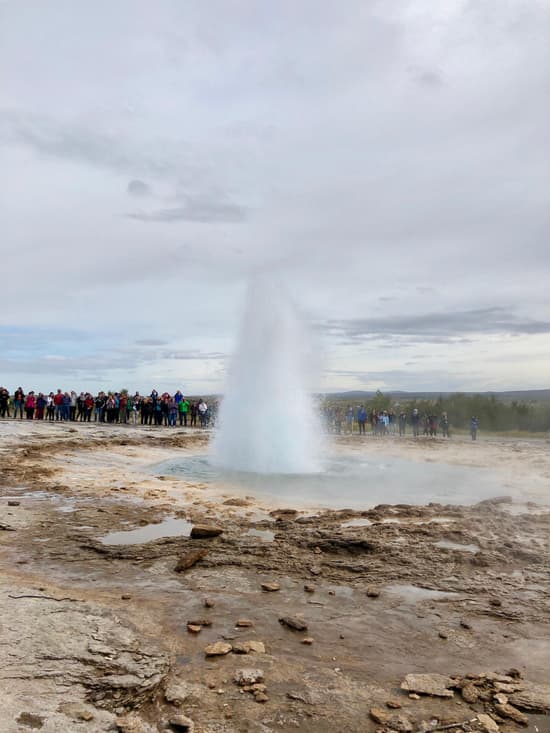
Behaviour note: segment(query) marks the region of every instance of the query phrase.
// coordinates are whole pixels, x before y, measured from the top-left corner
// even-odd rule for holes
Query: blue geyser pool
[[[466,505],[507,493],[498,476],[490,470],[438,463],[409,461],[393,457],[375,458],[351,456],[332,457],[327,461],[323,472],[307,474],[262,474],[229,471],[213,464],[207,453],[182,456],[154,466],[155,473],[173,475],[192,481],[199,481],[211,487],[241,495],[251,495],[260,500],[301,507],[368,509],[379,504],[424,504],[431,503]]]

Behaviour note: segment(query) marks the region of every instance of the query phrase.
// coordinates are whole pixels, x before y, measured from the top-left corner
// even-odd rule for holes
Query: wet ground
[[[526,684],[550,684],[550,509],[532,502],[518,477],[532,481],[538,500],[549,468],[544,446],[486,445],[487,456],[508,462],[506,479],[497,478],[490,497],[470,505],[436,502],[424,506],[386,501],[373,508],[309,509],[284,494],[284,503],[222,485],[193,473],[174,476],[157,469],[184,452],[191,458],[205,451],[208,436],[177,431],[79,426],[17,426],[17,430],[0,424],[2,451],[0,538],[1,675],[6,692],[0,702],[0,731],[133,731],[186,730],[167,724],[179,713],[193,720],[196,732],[357,731],[400,730],[373,720],[368,711],[394,700],[413,730],[484,730],[476,723],[458,727],[481,712],[493,716],[502,732],[519,730],[515,722],[496,710],[493,698],[468,702],[456,686],[452,697],[410,696],[399,688],[407,673],[437,673],[451,677],[517,671]],[[464,469],[484,462],[479,446],[457,446],[404,442],[401,459],[421,467],[441,458],[445,468],[464,454]],[[261,669],[266,691],[243,690],[232,678],[242,668]],[[360,450],[383,456],[383,442],[358,444],[341,441],[339,460]],[[550,717],[530,710],[526,730],[550,733]],[[221,656],[205,657],[206,646],[223,641],[235,650]],[[308,628],[296,631],[278,620],[287,617],[299,619]],[[222,530],[213,537],[192,537],[192,528]],[[498,481],[517,499],[495,498]],[[250,651],[249,641],[262,642],[265,651]],[[279,590],[262,590],[262,583],[277,583]],[[387,442],[385,449],[391,460],[396,445]],[[492,465],[476,466],[490,473]]]

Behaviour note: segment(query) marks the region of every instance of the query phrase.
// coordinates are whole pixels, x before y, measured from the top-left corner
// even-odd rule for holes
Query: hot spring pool
[[[430,502],[465,505],[508,493],[498,476],[490,470],[427,462],[418,462],[390,457],[384,459],[352,456],[334,457],[329,460],[324,473],[299,475],[260,474],[226,471],[212,464],[207,454],[181,455],[183,456],[154,466],[154,472],[200,482],[241,496],[250,495],[282,505],[309,507],[367,509],[380,504],[426,504]]]

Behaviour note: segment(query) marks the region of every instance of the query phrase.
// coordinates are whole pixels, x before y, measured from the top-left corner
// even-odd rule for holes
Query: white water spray
[[[321,468],[321,424],[309,390],[312,356],[307,328],[280,282],[261,276],[254,279],[249,287],[245,313],[237,347],[229,372],[220,414],[220,426],[214,439],[213,461],[216,465],[233,470],[260,473],[298,474],[319,472]]]

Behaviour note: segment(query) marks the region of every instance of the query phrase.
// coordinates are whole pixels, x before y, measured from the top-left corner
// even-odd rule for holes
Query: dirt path
[[[483,714],[493,715],[501,731],[519,730],[493,696],[505,695],[530,717],[526,730],[550,733],[550,687],[550,511],[531,505],[511,511],[508,502],[485,501],[473,507],[387,505],[360,512],[274,510],[264,502],[234,497],[194,481],[150,474],[149,466],[183,451],[205,450],[208,435],[168,430],[0,423],[1,491],[0,570],[0,673],[5,691],[0,704],[0,731],[129,731],[193,730],[197,733],[295,731],[422,731],[456,723],[455,731],[482,730]],[[541,496],[550,467],[546,443],[524,441],[445,442],[369,440],[370,453],[504,470],[503,492],[527,480]],[[212,538],[166,537],[141,544],[103,544],[100,539],[112,531],[129,531],[169,519],[186,518],[192,525],[219,528],[223,532]],[[409,673],[442,674],[447,698],[402,691],[399,686]],[[233,677],[243,668],[262,671],[257,687],[236,684]],[[205,657],[206,646],[223,641],[231,651],[221,656]],[[365,448],[354,439],[341,440],[337,450],[351,453]],[[308,629],[296,630],[278,620],[286,617]],[[262,590],[262,583],[277,583],[279,590]],[[187,621],[197,621],[198,630],[188,631]],[[482,717],[462,728],[457,724]],[[190,566],[176,573],[177,564]]]

